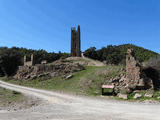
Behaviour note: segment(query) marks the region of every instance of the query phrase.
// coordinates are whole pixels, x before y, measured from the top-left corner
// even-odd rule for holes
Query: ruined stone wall
[[[115,86],[115,92],[117,93],[121,91],[122,90],[128,91],[129,92],[133,92],[134,90],[138,90],[153,89],[153,83],[151,79],[147,77],[145,73],[144,74],[143,69],[141,65],[136,59],[134,56],[133,50],[132,49],[128,49],[127,51],[126,60],[126,68],[125,73],[127,74],[123,74],[123,71],[119,76],[115,76],[117,77],[110,79],[111,80],[107,81],[107,84],[114,84]]]
[[[33,66],[34,63],[33,54],[31,56],[31,61],[27,61],[27,57],[25,55],[24,58],[24,66]]]
[[[28,61],[24,63],[24,66],[32,66],[33,65],[32,61]]]
[[[56,64],[53,65],[53,64],[46,65],[48,64],[38,64],[34,66],[20,66],[18,70],[16,75],[15,76],[16,79],[32,79],[43,76],[48,76],[53,77],[61,75],[66,75],[74,72],[79,71],[84,69],[84,67],[78,64],[66,63],[67,64],[58,63]]]
[[[128,49],[127,51],[126,60],[126,81],[125,79],[126,84],[126,88],[134,90],[137,89],[153,89],[153,83],[151,79],[147,77],[145,73],[143,72],[143,68],[141,64],[135,59],[134,54],[132,49]]]
[[[136,60],[134,56],[133,55],[133,51],[132,49],[128,49],[127,51],[126,62],[126,77],[127,83],[130,83],[129,87],[131,85],[135,87],[138,86],[144,86],[144,78],[141,78],[142,70],[140,63],[137,61]]]

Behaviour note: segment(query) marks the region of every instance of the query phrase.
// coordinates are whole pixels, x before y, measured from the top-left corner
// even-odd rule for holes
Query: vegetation
[[[90,58],[102,61],[106,61],[107,64],[125,64],[126,52],[128,48],[132,48],[134,49],[135,57],[141,62],[143,62],[149,60],[149,59],[158,55],[159,54],[152,51],[145,49],[141,47],[136,46],[131,44],[124,44],[126,45],[122,45],[116,46],[109,45],[106,47],[104,47],[98,50],[97,51],[95,47],[92,47],[86,50],[84,53],[85,56]]]
[[[143,62],[149,60],[150,64],[156,61],[158,61],[153,65],[158,66],[160,62],[159,58],[159,54],[140,47],[135,46],[130,44],[125,44],[127,45],[114,46],[110,45],[99,50],[96,50],[95,46],[88,49],[84,52],[84,55],[88,57],[96,60],[105,61],[109,64],[113,64],[112,65],[102,66],[101,67],[95,66],[87,66],[86,65],[85,70],[81,71],[75,73],[72,78],[66,80],[61,76],[55,77],[53,78],[43,77],[31,80],[16,80],[12,78],[8,78],[7,81],[16,84],[32,87],[43,89],[54,90],[62,91],[75,92],[79,94],[90,95],[101,95],[101,85],[104,84],[108,80],[120,74],[122,69],[124,68],[124,66],[119,64],[124,64],[126,52],[129,47],[134,49],[135,55],[137,59],[141,62]],[[43,60],[47,60],[49,63],[61,58],[61,61],[63,61],[66,59],[63,59],[69,56],[68,54],[59,52],[60,53],[49,53],[43,50],[34,50],[22,48],[15,48],[17,47],[10,48],[2,47],[4,48],[0,48],[0,74],[2,75],[11,76],[15,73],[18,66],[23,64],[23,56],[26,55],[29,57],[32,54],[34,54],[35,62],[37,64],[41,62]],[[151,72],[150,68],[146,68],[144,71],[148,76],[149,77],[153,79],[159,80],[159,74],[160,69],[154,69],[152,67],[152,71],[154,70],[157,72]],[[159,90],[158,88],[154,95],[153,99],[156,99],[160,94]],[[130,94],[129,95],[129,99],[133,99],[134,93]],[[143,94],[141,100],[142,100],[146,99]],[[157,82],[153,83],[157,85]],[[158,77],[154,77],[157,75]],[[148,74],[151,73],[153,74]]]
[[[12,79],[8,79],[7,82],[11,82],[12,83],[21,85],[26,86],[38,88],[51,90],[66,91],[71,92],[75,92],[79,94],[90,95],[101,95],[101,85],[105,83],[107,80],[120,74],[121,68],[123,68],[123,66],[106,66],[100,67],[92,66],[89,66],[85,67],[85,70],[78,72],[76,72],[72,78],[66,80],[61,77],[61,76],[48,79],[42,78],[40,78],[32,80],[25,80],[21,81]]]
[[[5,105],[6,103],[6,105],[11,103],[21,101],[23,97],[23,95],[21,93],[9,90],[8,90],[4,88],[1,88],[0,86],[0,101],[1,105],[0,106]]]
[[[49,63],[61,58],[62,57],[64,58],[70,55],[66,53],[60,53],[62,52],[57,53],[51,52],[53,53],[49,53],[44,50],[35,50],[23,48],[11,47],[13,48],[1,47],[0,50],[0,75],[2,76],[4,75],[9,76],[13,75],[16,71],[18,66],[23,65],[23,56],[26,55],[28,59],[32,53],[33,55],[34,53],[34,63],[37,64],[41,62],[43,60],[47,60],[48,63],[49,61]]]
[[[121,69],[125,67],[123,66],[108,65],[108,66],[99,67],[95,66],[89,66],[85,67],[85,70],[77,72],[76,72],[72,78],[66,80],[61,76],[56,77],[52,78],[43,77],[32,80],[25,80],[21,81],[13,79],[14,78],[2,79],[4,80],[11,83],[26,86],[36,88],[43,89],[66,92],[77,94],[93,96],[100,96],[102,91],[101,90],[101,85],[106,83],[106,81],[122,73]],[[156,98],[160,96],[160,91],[158,90],[157,89],[154,93],[153,98],[149,98],[144,96],[147,91],[143,91],[137,92],[143,95],[141,96],[143,97],[136,99],[137,100],[143,101],[146,100],[156,100],[160,102],[160,100]],[[132,94],[128,94],[128,96],[129,100],[134,101],[135,101],[135,99],[133,98],[136,93],[130,93]],[[111,92],[111,90],[105,90],[105,92]],[[116,95],[114,98],[119,99]]]
[[[4,76],[2,75],[8,76],[12,76],[16,71],[18,67],[18,66],[23,65],[23,56],[26,55],[28,59],[32,53],[33,55],[34,53],[34,60],[35,64],[39,64],[42,60],[47,60],[49,64],[51,62],[52,62],[61,58],[63,58],[63,59],[69,56],[69,54],[65,53],[60,53],[62,52],[57,53],[51,52],[53,53],[49,53],[44,50],[35,50],[23,48],[19,48],[15,47],[9,48],[5,47],[1,47],[0,50],[0,76]],[[84,55],[90,58],[102,61],[106,61],[107,64],[124,64],[126,51],[128,47],[133,48],[135,53],[136,58],[141,62],[143,62],[149,59],[158,55],[157,53],[150,51],[141,47],[138,47],[134,45],[128,44],[125,45],[115,46],[110,45],[106,47],[101,48],[100,50],[96,50],[95,46],[88,49],[84,52]]]
[[[145,65],[145,67],[160,67],[160,55],[153,57],[149,59],[149,60],[144,63]]]

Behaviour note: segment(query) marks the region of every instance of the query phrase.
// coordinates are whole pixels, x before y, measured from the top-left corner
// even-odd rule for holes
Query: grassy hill
[[[140,62],[143,62],[148,60],[153,57],[160,55],[159,54],[150,50],[146,49],[142,47],[137,46],[132,44],[123,44],[125,45],[121,45],[117,46],[117,47],[123,55],[123,59],[125,56],[124,55],[126,54],[127,48],[133,48],[135,56]]]
[[[140,62],[143,62],[148,60],[153,57],[158,56],[159,54],[150,50],[148,50],[144,48],[131,44],[126,44],[122,45],[116,46],[109,45],[106,47],[100,48],[102,49],[96,50],[96,48],[94,47],[92,47],[86,50],[84,53],[85,56],[93,59],[102,61],[106,61],[106,63],[111,64],[125,64],[126,52],[128,48],[132,48],[134,50],[135,56]]]

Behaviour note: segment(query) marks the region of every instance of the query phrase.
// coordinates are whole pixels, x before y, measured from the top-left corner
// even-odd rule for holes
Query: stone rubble
[[[65,75],[69,75],[77,71],[80,71],[84,69],[85,68],[81,65],[72,63],[65,63],[57,62],[54,64],[38,64],[34,66],[20,66],[18,70],[16,75],[13,77],[20,80],[21,79],[34,79],[40,77],[55,77],[60,75],[61,76]]]
[[[121,74],[118,76],[116,76],[116,77],[106,81],[106,84],[114,84],[115,87],[114,90],[116,94],[121,93],[122,89],[124,91],[125,89],[126,93],[131,93],[136,90],[140,90],[153,89],[153,84],[151,79],[147,77],[143,71],[143,69],[141,65],[136,59],[134,56],[133,50],[132,49],[128,49],[127,51],[126,60],[126,70],[123,70]]]
[[[143,96],[141,94],[137,93],[134,95],[134,99],[141,98]]]
[[[123,94],[119,93],[118,96],[120,98],[126,100],[128,99],[128,95],[127,94]]]
[[[158,97],[156,98],[160,100],[160,96]]]
[[[150,98],[152,98],[153,97],[153,93],[147,93],[143,96]]]

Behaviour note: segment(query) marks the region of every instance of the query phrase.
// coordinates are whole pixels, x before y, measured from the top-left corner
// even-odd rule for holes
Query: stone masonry
[[[32,53],[31,57],[31,61],[27,61],[27,58],[25,54],[24,58],[24,66],[33,66],[34,62],[34,57]]]
[[[115,89],[115,93],[118,93],[122,91],[125,91],[129,93],[134,91],[135,90],[140,90],[153,89],[153,83],[151,79],[147,77],[145,73],[144,74],[143,69],[141,65],[136,59],[134,56],[133,50],[129,48],[127,51],[126,60],[126,69],[125,71],[121,71],[121,75],[120,73],[119,76],[114,77],[116,78],[112,78],[106,82],[108,83],[106,84],[111,84],[115,86],[114,91]]]
[[[84,68],[83,66],[76,63],[72,63],[68,62],[63,63],[62,64],[60,60],[57,61],[56,60],[54,64],[37,64],[33,66],[19,66],[19,68],[15,76],[13,77],[20,80],[25,79],[32,79],[45,76],[50,77],[62,76],[71,75],[75,72],[83,70]]]
[[[81,47],[80,34],[80,27],[78,24],[78,28],[77,31],[75,27],[72,27],[71,30],[71,56],[74,57],[81,57]]]
[[[126,79],[127,81],[126,82],[131,84],[129,86],[133,85],[131,86],[136,85],[133,87],[139,86],[143,87],[145,83],[143,78],[141,78],[141,74],[142,70],[140,65],[138,61],[136,61],[135,57],[133,55],[133,51],[132,49],[128,49],[127,51],[126,60]]]
[[[144,89],[151,88],[153,87],[152,80],[150,80],[150,79],[146,77],[145,73],[143,71],[142,67],[139,62],[135,59],[134,55],[133,50],[129,48],[127,51],[126,60],[126,80],[127,86],[125,87],[128,87],[130,89]]]

